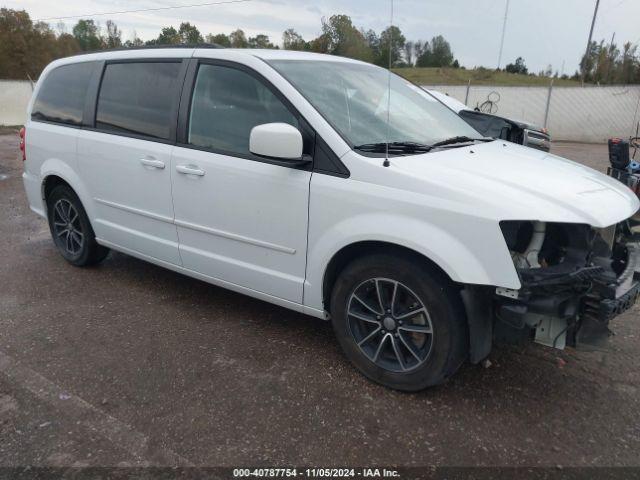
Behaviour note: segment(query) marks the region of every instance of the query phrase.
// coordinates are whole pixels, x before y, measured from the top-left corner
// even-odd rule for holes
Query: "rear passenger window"
[[[47,74],[40,88],[32,109],[31,119],[81,126],[87,90],[94,66],[92,61],[59,66]]]
[[[179,62],[145,63],[129,63],[107,64],[101,84],[98,100],[96,118],[96,128],[103,130],[148,136],[160,139],[169,139],[175,120],[175,106],[178,94],[178,78],[181,66]]]
[[[251,75],[241,70],[227,67],[210,65],[200,65],[192,99],[188,133],[188,141],[191,145],[245,155],[249,154],[249,139],[251,130],[254,126],[266,123],[283,122],[299,128],[297,119],[277,97],[260,81]]]

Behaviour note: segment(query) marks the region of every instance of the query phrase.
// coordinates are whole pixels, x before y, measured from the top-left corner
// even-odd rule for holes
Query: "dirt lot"
[[[54,249],[45,222],[28,209],[23,189],[15,135],[0,136],[0,382],[0,466],[32,465],[89,466],[144,465],[460,465],[630,466],[640,464],[640,327],[637,308],[614,321],[615,334],[608,352],[555,351],[541,346],[495,348],[490,369],[467,365],[447,385],[417,394],[401,394],[372,384],[359,375],[341,355],[329,324],[176,274],[115,252],[97,268],[79,269],[68,265]],[[603,170],[605,164],[605,146],[558,144],[555,152]]]

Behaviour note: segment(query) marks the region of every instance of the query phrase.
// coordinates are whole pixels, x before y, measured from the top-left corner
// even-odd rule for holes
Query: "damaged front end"
[[[626,221],[604,229],[597,229],[587,225],[522,221],[504,221],[500,225],[521,282],[520,290],[497,288],[493,295],[494,339],[515,342],[532,338],[538,343],[562,349],[567,345],[577,347],[601,347],[610,334],[608,326],[611,319],[630,308],[640,293],[640,250]]]

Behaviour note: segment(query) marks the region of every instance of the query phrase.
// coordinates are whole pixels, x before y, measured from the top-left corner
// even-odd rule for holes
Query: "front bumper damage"
[[[522,286],[520,290],[495,289],[493,301],[495,319],[493,339],[517,343],[533,338],[537,343],[561,349],[567,345],[579,348],[601,348],[610,335],[609,322],[632,307],[640,295],[640,247],[633,237],[626,224],[620,224],[604,232],[581,226],[552,227],[551,234],[545,240],[545,247],[539,252],[542,263],[532,268],[518,268]],[[553,242],[562,243],[559,232],[564,230],[565,244],[552,246]],[[561,258],[555,263],[547,262],[545,256]],[[562,254],[550,253],[552,247]]]

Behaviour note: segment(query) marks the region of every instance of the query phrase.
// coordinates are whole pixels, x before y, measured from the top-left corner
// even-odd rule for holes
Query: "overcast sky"
[[[103,25],[108,18],[114,20],[123,31],[123,41],[131,38],[134,32],[144,40],[156,37],[161,27],[188,21],[196,25],[203,35],[209,33],[229,33],[239,27],[251,36],[260,33],[267,33],[274,43],[281,43],[282,30],[293,27],[308,40],[320,34],[321,17],[339,13],[349,14],[356,26],[380,31],[390,24],[390,0],[253,0],[242,3],[91,17],[95,13],[203,3],[208,0],[66,0],[62,1],[40,0],[0,0],[0,4],[9,8],[26,9],[33,19],[78,15],[93,18]],[[564,61],[564,73],[573,73],[585,48],[595,0],[510,0],[502,66],[522,55],[530,70],[537,72],[551,64],[554,70],[562,71]],[[450,42],[455,55],[462,65],[495,67],[497,63],[501,32],[506,0],[394,0],[394,24],[399,26],[407,39],[427,40],[440,33]],[[593,39],[606,38],[608,42],[615,31],[618,46],[627,41],[640,43],[640,0],[601,0]],[[68,32],[77,19],[65,20]],[[60,20],[48,20],[54,27]]]

